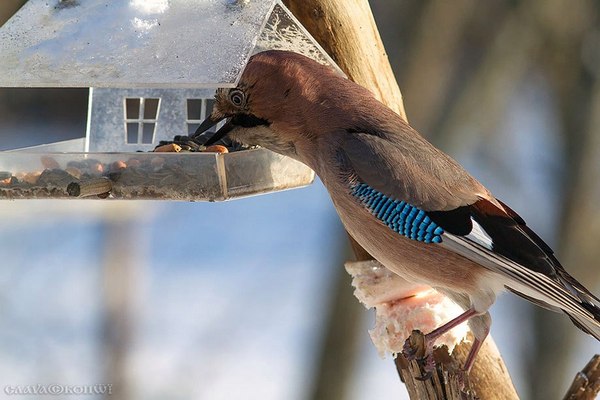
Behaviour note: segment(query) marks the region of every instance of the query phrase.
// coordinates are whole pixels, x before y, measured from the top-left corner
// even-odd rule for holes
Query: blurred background
[[[69,201],[2,201],[0,207],[0,397],[6,385],[113,383],[112,399],[407,399],[391,359],[380,360],[367,335],[374,317],[357,303],[342,264],[351,257],[345,233],[319,181],[307,188],[224,203]],[[371,5],[405,100],[409,121],[430,140],[464,164],[469,171],[520,214],[553,247],[566,269],[595,293],[600,293],[600,209],[600,47],[600,5],[597,1],[441,0],[370,0]],[[597,342],[575,329],[566,317],[536,308],[512,295],[504,295],[492,309],[493,333],[522,399],[561,399],[574,375],[600,348]],[[28,89],[0,89],[0,150],[84,136],[88,90]],[[25,0],[0,1],[0,24],[10,17]]]

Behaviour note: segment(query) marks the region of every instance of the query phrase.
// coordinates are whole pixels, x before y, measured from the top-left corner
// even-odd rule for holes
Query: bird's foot
[[[420,381],[423,381],[431,379],[433,375],[433,373],[436,369],[436,363],[432,354],[430,352],[425,358],[418,360],[422,371],[422,376],[414,378]]]
[[[416,380],[419,381],[426,381],[432,378],[433,375],[432,372],[426,372],[421,375],[421,376],[413,378]]]
[[[423,372],[422,376],[415,379],[424,381],[430,379],[434,370],[436,369],[436,363],[433,356],[433,349],[434,341],[429,339],[419,331],[413,331],[410,337],[405,341],[402,354],[409,361],[416,360]]]
[[[410,336],[406,340],[404,344],[402,353],[407,360],[411,361],[416,359],[421,360],[431,354],[433,350],[434,341],[428,339],[426,335],[417,330],[413,330]]]
[[[462,368],[456,373],[459,390],[463,391],[467,387],[466,383],[468,380],[468,371],[467,371],[463,368]]]
[[[418,349],[414,347],[413,346],[409,337],[404,343],[402,353],[405,358],[410,361],[417,359],[417,355]]]

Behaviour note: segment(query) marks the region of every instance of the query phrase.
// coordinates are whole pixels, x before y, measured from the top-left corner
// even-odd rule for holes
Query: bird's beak
[[[232,124],[231,120],[229,120],[219,129],[206,141],[204,145],[207,146],[214,144],[216,142],[226,136],[229,132],[233,130],[235,126]]]
[[[225,118],[223,117],[216,117],[212,114],[204,120],[197,129],[190,137],[192,138],[196,138],[217,124]],[[208,146],[216,142],[226,136],[234,127],[230,120],[228,122],[214,133],[204,144],[204,145]]]

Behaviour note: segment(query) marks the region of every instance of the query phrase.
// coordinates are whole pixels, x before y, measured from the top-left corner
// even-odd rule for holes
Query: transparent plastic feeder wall
[[[29,0],[0,30],[0,87],[86,87],[90,90],[85,137],[33,147],[0,152],[0,199],[42,198],[72,198],[80,196],[79,187],[107,187],[110,191],[92,190],[103,198],[217,201],[304,186],[313,182],[314,172],[299,162],[261,148],[223,153],[149,153],[162,140],[192,133],[211,111],[215,88],[235,87],[250,56],[266,49],[281,49],[295,51],[336,68],[333,62],[279,0]]]

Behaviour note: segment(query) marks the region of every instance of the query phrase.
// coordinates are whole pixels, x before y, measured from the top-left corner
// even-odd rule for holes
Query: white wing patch
[[[494,249],[493,248],[493,240],[481,226],[478,222],[476,222],[471,216],[471,220],[473,228],[471,232],[465,237],[472,241],[490,250]]]

